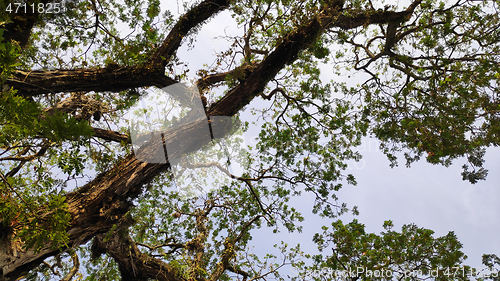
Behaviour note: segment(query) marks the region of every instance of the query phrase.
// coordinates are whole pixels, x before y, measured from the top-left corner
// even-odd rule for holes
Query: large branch
[[[183,38],[198,25],[212,16],[228,7],[229,1],[225,0],[209,1],[208,0],[199,4],[182,16],[159,48],[154,51],[148,63],[142,65],[127,67],[120,67],[116,65],[109,65],[105,68],[43,71],[16,71],[13,76],[7,80],[7,85],[11,86],[18,90],[18,94],[25,97],[34,96],[51,93],[68,92],[74,92],[78,91],[85,92],[93,91],[98,92],[117,92],[133,88],[152,86],[163,88],[176,83],[174,80],[164,75],[164,69],[169,59],[180,46]],[[26,35],[29,39],[30,30]]]
[[[169,59],[177,50],[180,46],[183,39],[190,31],[201,23],[228,7],[230,1],[226,0],[206,0],[194,7],[187,13],[183,15],[173,28],[158,50],[157,49],[151,59],[151,63],[157,64],[166,65]]]
[[[350,14],[340,14],[335,21],[332,22],[332,26],[339,27],[346,30],[348,29],[352,29],[369,24],[381,24],[396,23],[404,21],[409,20],[413,13],[415,9],[423,0],[416,0],[405,10],[400,12],[379,10],[375,10],[366,12],[359,13],[354,15]]]
[[[133,88],[152,86],[156,86],[161,88],[178,83],[165,75],[163,66],[147,66],[121,67],[109,66],[105,68],[92,69],[57,70],[49,71],[23,71],[19,70],[14,73],[13,77],[7,80],[6,84],[13,87],[18,90],[18,94],[25,97],[34,96],[51,93],[70,92],[107,92],[105,91],[118,92]]]
[[[202,93],[207,89],[213,86],[218,83],[225,81],[229,77],[235,79],[244,80],[247,75],[250,74],[253,69],[255,69],[255,65],[250,65],[245,63],[245,64],[239,66],[232,70],[225,72],[218,73],[212,74],[207,75],[199,79],[196,83],[199,92]]]
[[[123,142],[127,143],[131,143],[131,141],[128,135],[127,134],[123,134],[116,131],[108,130],[97,128],[93,128],[94,135],[92,136],[102,139],[106,141],[112,141],[120,143]]]
[[[231,116],[235,114],[250,102],[256,96],[262,92],[269,81],[273,78],[287,65],[293,63],[296,59],[299,52],[309,47],[319,36],[324,29],[331,24],[338,15],[336,11],[329,15],[322,14],[311,19],[309,23],[296,29],[284,39],[282,43],[252,71],[243,82],[228,92],[222,99],[215,103],[210,108],[210,115],[226,115]]]

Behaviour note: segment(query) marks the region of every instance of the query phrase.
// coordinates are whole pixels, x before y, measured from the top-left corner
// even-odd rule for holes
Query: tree
[[[364,226],[355,220],[346,225],[339,220],[331,224],[334,230],[330,232],[326,226],[323,234],[316,234],[314,239],[321,251],[327,250],[332,252],[332,256],[315,255],[313,258],[315,262],[312,266],[306,266],[306,270],[301,271],[301,280],[309,279],[320,280],[318,272],[328,273],[331,279],[336,278],[368,280],[419,280],[431,278],[435,280],[468,280],[474,273],[470,267],[462,265],[463,260],[467,258],[460,250],[462,246],[458,241],[453,232],[449,232],[446,236],[433,238],[433,231],[428,229],[420,228],[414,225],[404,225],[401,232],[392,231],[393,224],[390,220],[383,223],[385,231],[379,235],[365,232]],[[304,267],[304,263],[300,263],[299,268]],[[331,244],[333,248],[328,249]]]
[[[161,14],[160,0],[40,1],[2,2],[0,51],[2,95],[0,100],[1,194],[0,280],[33,279],[58,275],[68,281],[78,273],[80,261],[84,262],[88,279],[159,280],[228,280],[232,277],[250,281],[279,273],[279,268],[300,258],[300,250],[281,248],[287,258],[277,265],[246,250],[253,229],[266,225],[277,230],[300,231],[301,214],[287,203],[290,198],[309,191],[317,197],[312,212],[331,218],[348,211],[346,204],[338,204],[335,193],[344,183],[355,184],[354,178],[344,172],[347,160],[361,158],[355,149],[365,135],[377,136],[392,165],[397,165],[397,153],[403,152],[408,165],[425,155],[428,163],[448,165],[456,158],[467,157],[462,178],[474,183],[485,178],[487,171],[482,167],[485,147],[500,144],[498,85],[500,77],[498,1],[458,1],[450,3],[416,0],[401,8],[369,1],[203,1],[184,5],[185,13],[177,18],[168,10]],[[180,81],[196,85],[200,94],[170,97],[180,106],[196,98],[203,100],[205,116],[237,116],[248,105],[262,97],[269,107],[257,113],[264,120],[254,156],[248,158],[249,168],[243,175],[203,196],[186,201],[168,187],[172,185],[171,163],[142,162],[136,157],[122,115],[152,88],[164,88]],[[197,31],[221,12],[230,13],[244,34],[224,36],[230,46],[216,53],[214,63],[189,76],[177,49],[195,43]],[[194,122],[148,142],[140,150],[145,155],[154,155],[165,143],[180,142],[207,126],[207,122]],[[319,62],[331,64],[340,75],[347,69],[364,75],[365,81],[354,87],[338,81],[326,82],[320,79]],[[175,152],[179,157],[197,151],[208,143],[196,142]],[[337,258],[348,264],[348,257],[357,255],[358,248]],[[407,227],[401,233],[413,233],[419,229]],[[76,180],[93,176],[83,185]],[[451,235],[445,242],[458,245]],[[343,94],[342,98],[331,97],[332,92]],[[450,264],[461,263],[461,255]],[[230,134],[231,125],[223,133]]]

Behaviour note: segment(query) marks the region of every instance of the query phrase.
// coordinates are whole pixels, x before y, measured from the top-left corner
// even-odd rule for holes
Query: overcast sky
[[[403,160],[399,167],[390,168],[388,160],[378,148],[378,140],[366,138],[360,149],[364,158],[360,162],[351,164],[349,170],[356,176],[358,186],[348,186],[339,191],[338,196],[341,202],[346,202],[349,206],[358,205],[360,213],[357,219],[366,225],[367,231],[380,233],[384,220],[392,220],[395,226],[394,230],[400,231],[402,225],[412,223],[435,231],[435,237],[446,235],[448,231],[454,231],[464,247],[464,252],[470,257],[465,263],[481,269],[481,254],[492,253],[500,254],[500,240],[497,235],[500,231],[500,205],[496,204],[500,196],[499,184],[500,180],[500,148],[491,148],[487,150],[485,167],[490,171],[486,181],[481,181],[474,185],[461,180],[461,167],[466,161],[462,159],[456,160],[452,166],[447,168],[430,164],[422,161],[413,164],[411,168],[406,168]],[[212,64],[214,52],[231,43],[221,39],[217,40],[213,38],[222,35],[224,30],[229,34],[237,32],[236,26],[228,12],[223,12],[206,24],[197,35],[197,40],[193,49],[188,51],[186,46],[182,47],[179,53],[180,60],[189,62],[192,77],[204,63]],[[304,245],[303,249],[314,246],[311,241],[313,233],[320,232],[320,225],[328,225],[332,222],[310,215],[313,199],[311,195],[305,195],[299,200],[295,200],[306,216],[304,234],[284,234],[272,235],[265,229],[254,232],[256,251],[264,253],[269,250],[269,246],[283,239],[291,244],[300,243]],[[352,221],[352,216],[347,215],[340,218],[346,223]],[[322,71],[328,76],[330,70],[327,65]],[[254,103],[250,106],[258,106]]]

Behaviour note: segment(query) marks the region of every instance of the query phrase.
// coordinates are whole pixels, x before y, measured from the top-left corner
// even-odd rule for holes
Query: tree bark
[[[118,92],[139,87],[156,86],[160,88],[167,87],[178,82],[164,75],[164,67],[156,65],[125,67],[121,67],[110,65],[108,67],[95,69],[54,70],[52,71],[23,71],[19,70],[15,72],[13,77],[7,80],[7,85],[13,87],[18,90],[18,95],[26,97],[35,96],[52,93],[52,94],[64,92],[88,92],[92,91],[99,92]]]
[[[212,16],[227,8],[230,1],[226,0],[216,0],[212,1],[203,1],[183,16],[180,19],[173,28],[161,46],[154,53],[150,61],[154,64],[159,64],[166,66],[167,62],[180,46],[183,39],[192,29],[211,17]]]

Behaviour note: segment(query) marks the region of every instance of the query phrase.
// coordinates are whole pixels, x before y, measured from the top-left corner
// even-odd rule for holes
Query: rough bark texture
[[[165,66],[172,55],[176,52],[185,36],[194,28],[217,13],[227,8],[230,2],[227,0],[217,0],[213,1],[204,1],[189,11],[183,16],[182,16],[164,41],[160,48],[155,52],[150,61],[155,64],[159,63]]]
[[[164,75],[164,68],[160,66],[150,66],[120,67],[109,64],[106,68],[92,69],[59,70],[47,71],[24,71],[18,70],[12,78],[8,79],[7,84],[17,89],[19,94],[26,97],[52,93],[69,92],[86,92],[90,91],[103,92],[109,91],[114,92],[118,92],[133,88],[149,86],[155,86],[162,88],[177,83],[174,79],[169,78]]]

